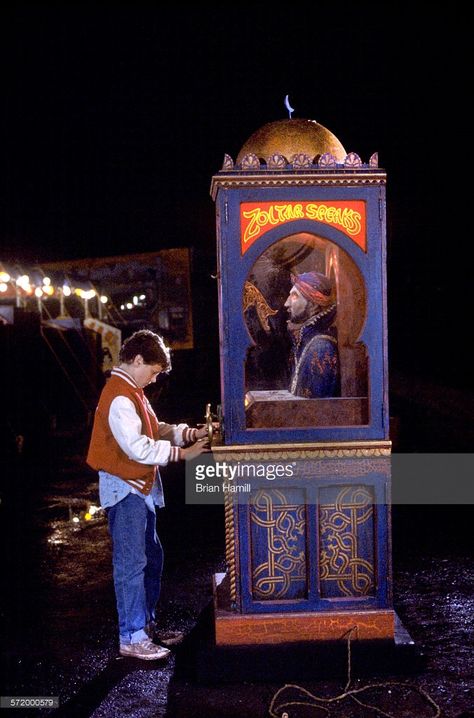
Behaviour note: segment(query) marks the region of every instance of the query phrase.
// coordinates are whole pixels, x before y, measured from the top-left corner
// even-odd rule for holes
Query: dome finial
[[[294,108],[291,107],[289,101],[289,97],[288,93],[285,97],[284,103],[289,113],[289,118],[292,119],[292,113],[294,112]]]

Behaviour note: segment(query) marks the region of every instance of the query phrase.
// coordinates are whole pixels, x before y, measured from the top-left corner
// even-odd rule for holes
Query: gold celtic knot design
[[[277,489],[258,491],[253,499],[250,513],[252,542],[253,590],[254,598],[262,600],[305,597],[307,591],[306,582],[306,541],[305,537],[306,519],[306,510],[303,491],[299,490],[290,490],[287,495]],[[294,498],[300,499],[297,503]]]
[[[360,596],[373,595],[375,590],[374,577],[374,499],[370,487],[360,486],[322,488],[319,514],[320,520],[320,572],[321,594],[325,597]],[[331,494],[334,498],[331,502]]]

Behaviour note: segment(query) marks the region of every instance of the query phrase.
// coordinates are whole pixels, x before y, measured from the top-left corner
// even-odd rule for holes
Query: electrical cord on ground
[[[435,712],[429,718],[439,718],[441,714],[441,709],[426,691],[420,687],[405,683],[393,682],[374,683],[357,688],[351,688],[352,679],[351,642],[353,633],[357,631],[357,627],[353,626],[342,638],[347,635],[347,680],[343,692],[339,695],[329,698],[318,696],[304,688],[295,684],[286,684],[277,690],[273,696],[269,708],[269,715],[273,718],[297,718],[296,714],[287,713],[287,709],[299,706],[309,707],[322,711],[327,715],[331,716],[331,709],[322,704],[334,704],[347,698],[351,699],[362,707],[369,709],[382,718],[398,718],[391,714],[374,705],[363,702],[357,696],[367,691],[377,689],[408,688],[418,693]],[[279,698],[286,690],[293,690],[297,691],[309,700],[289,700],[276,705]]]

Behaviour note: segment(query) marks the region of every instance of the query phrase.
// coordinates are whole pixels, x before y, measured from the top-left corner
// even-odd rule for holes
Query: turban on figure
[[[324,274],[313,271],[291,276],[291,280],[293,284],[304,297],[315,304],[325,307],[330,305],[333,301],[332,290],[331,283]]]

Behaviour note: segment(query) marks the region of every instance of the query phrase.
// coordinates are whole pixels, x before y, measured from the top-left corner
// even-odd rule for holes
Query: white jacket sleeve
[[[172,445],[180,447],[184,446],[189,443],[194,443],[197,439],[197,428],[190,428],[186,423],[174,424],[171,425],[164,422],[159,422],[151,405],[147,398],[145,397],[146,406],[149,412],[154,415],[159,424],[159,437],[170,441]]]
[[[165,465],[170,461],[175,461],[179,459],[179,448],[171,446],[171,441],[160,439],[156,441],[142,433],[142,423],[132,401],[124,396],[116,396],[110,406],[108,420],[111,431],[115,439],[122,450],[129,458],[139,463],[149,465]]]
[[[190,442],[196,441],[196,429],[190,429],[187,424],[170,425],[163,422],[159,422],[160,439],[162,437],[170,441],[174,445],[181,447]]]

